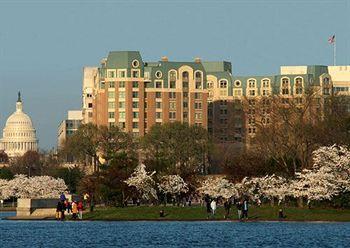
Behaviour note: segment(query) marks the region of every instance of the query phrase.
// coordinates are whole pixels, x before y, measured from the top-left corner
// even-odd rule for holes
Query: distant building
[[[16,111],[7,119],[6,124],[3,130],[3,137],[0,141],[0,150],[3,150],[8,156],[8,157],[12,158],[24,155],[28,151],[38,151],[38,140],[36,137],[36,131],[30,118],[27,114],[23,112],[23,105],[20,93],[18,93],[18,99],[16,103]]]
[[[98,67],[84,67],[83,70],[83,83],[82,92],[83,90],[82,101],[83,105],[82,106],[82,115],[83,119],[82,122],[85,123],[91,123],[93,119],[93,94],[94,84],[97,80],[98,74]]]
[[[256,114],[256,102],[273,95],[280,96],[284,103],[294,101],[298,104],[303,104],[307,89],[315,89],[315,109],[321,113],[323,100],[333,95],[350,95],[350,66],[326,66],[322,65],[300,66],[280,66],[280,73],[273,75],[259,76],[255,75],[243,76],[234,75],[231,63],[226,61],[210,62],[202,61],[197,58],[190,62],[179,62],[169,61],[167,57],[162,57],[160,61],[152,62],[145,62],[138,51],[113,51],[108,54],[107,58],[103,59],[98,68],[84,68],[83,93],[83,103],[84,121],[109,127],[116,126],[127,132],[142,136],[155,124],[178,121],[192,125],[198,125],[208,129],[215,143],[230,144],[239,147],[243,147],[256,135],[257,129],[256,122],[262,120],[268,124],[270,119],[267,112],[262,117]],[[270,109],[268,105],[262,108]]]
[[[58,149],[62,148],[67,137],[71,136],[79,127],[81,124],[83,119],[82,112],[81,110],[70,110],[72,111],[68,111],[68,114],[67,119],[63,120],[59,126],[58,131]]]

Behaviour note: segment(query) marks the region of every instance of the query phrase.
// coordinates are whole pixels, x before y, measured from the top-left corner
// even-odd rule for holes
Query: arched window
[[[326,78],[323,78],[323,84],[329,84],[330,80],[328,77],[324,77]]]
[[[299,77],[295,79],[295,94],[302,94],[303,92],[303,79]]]
[[[227,88],[227,80],[223,79],[222,78],[219,82],[220,89],[221,88]]]
[[[290,85],[289,78],[282,78],[281,89],[282,95],[289,95],[289,91]]]
[[[202,73],[199,71],[198,70],[195,74],[195,88],[197,89],[201,89],[202,87]]]
[[[182,74],[183,88],[188,88],[189,80],[189,73],[186,71],[185,70]]]
[[[255,96],[257,95],[256,84],[256,80],[254,79],[250,79],[247,81],[248,85],[248,96]]]
[[[265,88],[269,88],[270,86],[270,80],[266,79],[262,80],[262,87]]]
[[[170,71],[169,74],[169,88],[176,88],[176,71]]]

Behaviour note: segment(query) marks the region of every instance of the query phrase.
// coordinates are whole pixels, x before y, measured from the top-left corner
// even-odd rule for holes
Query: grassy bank
[[[93,212],[84,214],[84,219],[87,220],[165,220],[207,220],[206,208],[198,206],[189,207],[161,206],[139,206],[141,207],[131,206],[133,207],[119,208],[114,208],[110,207],[104,208],[98,208]],[[289,207],[284,209],[284,213],[286,216],[285,220],[290,221],[350,221],[350,209],[343,210],[339,209],[330,209],[312,208],[314,209]],[[257,221],[262,220],[274,221],[278,220],[278,207],[265,206],[259,207],[252,206],[249,210],[249,220],[253,220]],[[220,220],[224,220],[224,209],[220,206],[214,218],[210,219]],[[237,220],[237,213],[236,208],[232,208],[229,218],[231,220]],[[160,210],[165,210],[165,218],[160,218],[159,215]]]

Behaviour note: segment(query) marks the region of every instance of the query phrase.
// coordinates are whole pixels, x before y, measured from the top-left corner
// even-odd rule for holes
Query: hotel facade
[[[322,100],[334,94],[350,95],[350,66],[325,66],[321,65],[303,66],[280,66],[280,74],[263,76],[238,76],[233,73],[231,63],[226,61],[206,62],[198,58],[191,62],[179,62],[169,61],[167,57],[162,57],[158,62],[145,62],[138,51],[117,51],[109,53],[107,58],[101,60],[100,67],[84,67],[83,86],[83,123],[92,123],[111,127],[116,125],[126,132],[131,132],[136,136],[143,136],[153,125],[176,121],[204,127],[212,135],[214,142],[233,144],[242,147],[256,132],[255,111],[252,103],[256,100],[276,94],[286,101],[293,98],[302,103],[307,88],[314,88],[317,92],[317,104],[322,105]],[[268,123],[268,113],[264,120]]]

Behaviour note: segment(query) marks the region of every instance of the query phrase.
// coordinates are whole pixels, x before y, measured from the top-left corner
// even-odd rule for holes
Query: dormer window
[[[220,88],[227,88],[227,80],[222,79],[222,80],[219,81]]]
[[[290,86],[289,79],[287,78],[283,78],[282,80],[281,87],[282,87],[281,89],[282,95],[289,95],[289,90]]]

